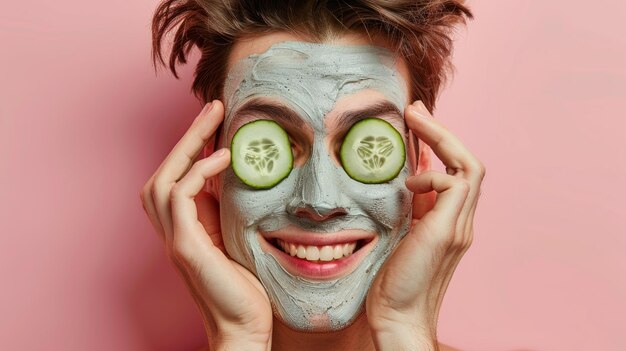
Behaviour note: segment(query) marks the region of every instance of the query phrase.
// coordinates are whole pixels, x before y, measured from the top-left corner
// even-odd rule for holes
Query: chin
[[[349,317],[342,320],[333,319],[328,315],[322,315],[317,317],[313,316],[310,319],[310,324],[304,328],[300,325],[296,324],[292,321],[283,319],[281,315],[275,312],[274,319],[287,328],[300,333],[330,333],[342,331],[355,323],[360,317],[364,315],[364,308],[360,308],[351,316],[345,316]],[[275,306],[272,307],[276,311]]]
[[[255,231],[255,235],[248,236],[248,246],[254,261],[253,271],[265,288],[269,296],[276,319],[289,328],[301,332],[331,332],[341,330],[351,325],[363,312],[365,299],[378,270],[389,254],[391,242],[390,235],[381,235],[360,231],[344,232],[324,236],[327,242],[314,242],[302,243],[290,241],[288,237],[278,240],[270,234]],[[349,245],[341,258],[337,249],[337,258],[331,259],[327,256],[322,260],[313,256],[298,257],[298,254],[292,255],[293,249],[290,245],[317,244],[322,247],[329,246]],[[316,236],[297,236],[309,238],[314,241]]]

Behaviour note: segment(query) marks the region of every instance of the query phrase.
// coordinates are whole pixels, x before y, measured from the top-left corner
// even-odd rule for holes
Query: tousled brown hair
[[[157,8],[152,21],[152,55],[154,63],[166,65],[162,52],[164,40],[167,33],[175,30],[168,66],[177,79],[176,65],[186,63],[191,50],[195,45],[202,53],[196,68],[192,89],[197,97],[205,102],[220,98],[226,73],[227,62],[232,46],[237,39],[246,36],[281,31],[312,37],[320,42],[339,35],[353,32],[380,35],[386,38],[398,54],[406,60],[411,76],[411,101],[422,100],[429,110],[433,111],[439,91],[453,67],[451,63],[453,40],[451,36],[456,25],[466,23],[466,18],[473,19],[472,13],[462,0],[279,0],[163,0]]]

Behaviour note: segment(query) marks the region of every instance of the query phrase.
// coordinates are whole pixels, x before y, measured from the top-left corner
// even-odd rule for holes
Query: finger
[[[413,204],[412,209],[413,215],[412,219],[420,219],[433,208],[436,201],[437,193],[433,191],[421,194],[413,194]]]
[[[223,119],[223,105],[216,99],[209,107],[208,103],[204,108],[155,173],[154,184],[152,192],[155,205],[159,218],[164,228],[165,236],[171,235],[172,231],[170,196],[171,190],[175,183],[183,177],[192,165],[194,160],[211,137]]]
[[[198,218],[198,212],[194,198],[202,189],[207,180],[216,175],[228,167],[230,160],[230,152],[226,149],[221,149],[209,157],[195,163],[187,174],[172,188],[171,195],[173,230],[173,245],[176,252],[181,254],[186,257],[193,257],[199,251],[207,251],[214,247],[213,243],[206,230]]]
[[[158,214],[155,207],[151,192],[153,176],[148,181],[141,191],[140,196],[142,202],[142,206],[144,210],[148,216],[151,223],[155,229],[160,238],[164,240],[164,230],[162,225],[159,219]]]
[[[194,198],[198,212],[198,218],[209,235],[214,246],[218,248],[226,254],[221,233],[219,204],[216,198],[206,191],[202,190]]]
[[[432,209],[419,220],[414,228],[415,232],[427,232],[431,236],[435,236],[433,242],[439,242],[443,241],[452,244],[455,238],[456,226],[460,212],[467,198],[469,190],[469,182],[462,178],[434,171],[427,171],[415,176],[408,177],[406,181],[406,185],[408,189],[417,194],[422,194],[434,191],[437,193],[436,201]]]
[[[467,199],[460,213],[457,228],[458,235],[461,235],[461,243],[458,248],[462,251],[466,250],[465,246],[468,246],[472,239],[473,232],[472,230],[474,213],[476,208],[481,185],[480,182],[478,184],[470,183],[470,187]]]
[[[462,172],[466,179],[476,182],[480,177],[482,165],[478,160],[463,144],[458,138],[444,127],[440,122],[436,121],[420,100],[414,104],[407,107],[405,118],[408,127],[421,139],[428,145],[449,170],[453,171],[450,173]]]
[[[473,229],[472,231],[474,213],[475,211],[480,193],[482,182],[485,172],[484,168],[481,164],[478,177],[468,182],[470,187],[467,198],[459,216],[459,219],[457,223],[457,235],[460,236],[459,245],[457,245],[457,249],[461,251],[461,255],[465,252],[473,239]]]
[[[473,241],[473,225],[475,213],[477,207],[478,201],[478,197],[480,197],[480,190],[479,193],[476,197],[475,201],[473,202],[472,206],[469,211],[468,219],[466,222],[466,227],[464,228],[466,235],[465,240],[464,238],[465,245],[469,247]]]
[[[416,267],[422,265],[428,265],[436,272],[447,260],[446,253],[455,233],[455,226],[459,213],[467,194],[467,181],[461,178],[434,171],[425,171],[415,176],[407,177],[406,182],[406,187],[416,195],[436,195],[436,200],[433,207],[420,219],[415,220],[410,232],[405,236],[390,258],[388,262],[396,262],[408,267]],[[423,285],[421,277],[407,278],[410,284],[402,287],[405,296],[413,296],[410,292],[417,288],[414,284]]]
[[[416,128],[415,132],[423,141],[429,145],[446,166],[446,171],[450,174],[465,178],[469,181],[470,188],[466,202],[461,210],[457,224],[457,235],[462,237],[456,241],[465,241],[467,222],[470,215],[471,208],[475,202],[482,181],[485,175],[485,168],[479,160],[463,145],[461,141],[438,122],[432,118],[432,116],[421,101],[418,101],[408,108],[407,124],[411,129]]]
[[[230,151],[222,148],[210,156],[195,163],[184,177],[172,188],[171,195],[173,230],[171,248],[174,258],[179,261],[186,271],[195,276],[194,282],[199,282],[205,290],[203,294],[208,294],[207,300],[214,302],[209,308],[214,309],[226,308],[235,300],[243,300],[246,293],[242,288],[249,278],[244,274],[245,269],[231,262],[224,253],[216,247],[198,217],[198,211],[194,199],[201,190],[208,179],[217,175],[228,167],[230,160]],[[228,295],[223,293],[229,291]],[[237,272],[241,268],[242,272]]]

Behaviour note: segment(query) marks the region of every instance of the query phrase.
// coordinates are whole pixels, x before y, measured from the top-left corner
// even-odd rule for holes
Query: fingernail
[[[205,105],[205,106],[203,110],[203,112],[210,112],[212,109],[214,105],[213,101],[209,102]]]
[[[219,157],[224,156],[226,153],[226,148],[223,148],[213,153],[212,156]]]
[[[427,119],[431,118],[430,117],[430,113],[421,100],[419,100],[413,104],[410,108],[411,112],[415,115],[422,118]]]
[[[427,119],[420,110],[416,107],[412,105],[410,106],[409,107],[409,112],[413,115],[417,117],[424,118],[422,119]]]
[[[194,119],[194,121],[200,121],[205,116],[207,112],[211,110],[213,104],[211,103],[213,102],[210,102],[206,104],[205,105],[200,112]]]

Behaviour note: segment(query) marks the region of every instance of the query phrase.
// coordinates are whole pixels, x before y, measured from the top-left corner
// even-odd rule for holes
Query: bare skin
[[[452,347],[448,345],[442,344],[444,343],[439,343],[439,350],[442,351],[460,351],[462,350],[458,349]],[[209,348],[209,346],[205,346],[205,347],[199,349],[196,351],[211,351]]]
[[[230,151],[222,149],[203,159],[195,160],[203,148],[207,147],[215,131],[224,118],[224,107],[219,99],[207,104],[182,138],[144,186],[140,195],[144,208],[157,232],[164,242],[167,254],[180,272],[200,310],[209,342],[209,350],[355,350],[428,350],[451,351],[458,350],[439,342],[436,337],[437,318],[443,297],[457,264],[471,244],[473,233],[473,220],[485,168],[454,135],[432,117],[421,101],[410,103],[407,95],[407,107],[404,112],[405,123],[419,139],[419,160],[413,176],[407,178],[405,186],[414,193],[413,226],[378,274],[367,297],[366,310],[351,326],[335,333],[321,334],[297,332],[285,326],[272,316],[270,300],[256,277],[228,256],[223,247],[219,217],[219,204],[214,198],[219,195],[218,174],[230,165]],[[231,53],[229,67],[240,58],[262,52],[275,43],[286,40],[307,40],[287,33],[275,33],[239,41]],[[336,39],[336,43],[348,45],[371,44],[366,36],[351,35]],[[432,151],[447,166],[447,174],[430,170]],[[202,190],[207,181],[216,184],[214,196]],[[408,68],[400,58],[397,69],[408,80]],[[384,42],[377,41],[376,45],[386,46]],[[355,99],[352,104],[366,103]]]

